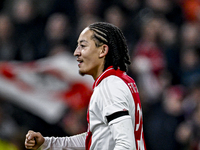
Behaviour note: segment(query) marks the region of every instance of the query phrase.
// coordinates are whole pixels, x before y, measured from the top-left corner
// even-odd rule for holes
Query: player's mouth
[[[77,59],[78,63],[79,68],[80,66],[83,62],[83,60]]]

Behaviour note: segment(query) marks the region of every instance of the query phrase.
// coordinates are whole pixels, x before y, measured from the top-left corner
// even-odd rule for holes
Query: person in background
[[[16,43],[14,39],[14,35],[15,29],[11,19],[8,15],[4,13],[0,13],[0,60],[3,61],[14,60],[17,52]]]

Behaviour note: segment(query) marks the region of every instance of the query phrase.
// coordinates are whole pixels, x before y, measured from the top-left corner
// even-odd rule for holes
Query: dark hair
[[[117,27],[109,23],[103,22],[97,22],[88,26],[88,28],[94,32],[92,38],[95,42],[96,46],[98,47],[104,44],[108,45],[109,49],[108,53],[105,58],[105,62],[104,69],[105,71],[109,66],[113,66],[116,71],[118,68],[118,67],[123,71],[127,71],[127,65],[130,65],[130,59],[128,51],[128,47],[126,41],[126,40],[121,30]]]

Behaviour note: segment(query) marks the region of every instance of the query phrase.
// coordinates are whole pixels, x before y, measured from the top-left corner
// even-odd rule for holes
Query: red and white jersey
[[[132,141],[136,150],[146,150],[146,148],[144,140],[143,129],[142,110],[137,87],[133,79],[129,77],[126,73],[120,70],[115,70],[111,67],[110,67],[102,73],[95,81],[93,85],[93,92],[88,109],[87,117],[88,125],[88,129],[85,144],[87,150],[113,150],[115,146],[116,142],[113,137],[111,133],[110,127],[106,117],[116,112],[123,111],[128,111],[130,115],[116,118],[119,122],[123,117],[131,117],[132,125],[134,132],[132,136],[134,137],[134,141]]]
[[[88,129],[87,133],[85,133],[69,137],[45,137],[45,141],[43,145],[42,144],[42,149],[47,150],[49,149],[54,150],[86,150],[118,150],[125,149],[146,150],[144,139],[143,130],[143,124],[141,106],[138,90],[135,83],[133,79],[129,77],[126,73],[120,70],[115,70],[111,67],[110,67],[102,73],[96,80],[93,85],[94,90],[92,95],[88,109],[87,117],[88,123]],[[110,121],[107,120],[108,116],[112,116],[118,112],[126,112],[130,113],[127,115],[118,116]]]

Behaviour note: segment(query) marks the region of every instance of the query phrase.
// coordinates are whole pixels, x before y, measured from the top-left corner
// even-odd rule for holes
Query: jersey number
[[[138,102],[137,106],[136,119],[136,129],[135,134],[137,137],[137,142],[136,140],[137,144],[136,142],[138,150],[145,150],[144,145],[144,141],[142,135],[143,135],[142,120],[142,111],[140,106]]]

